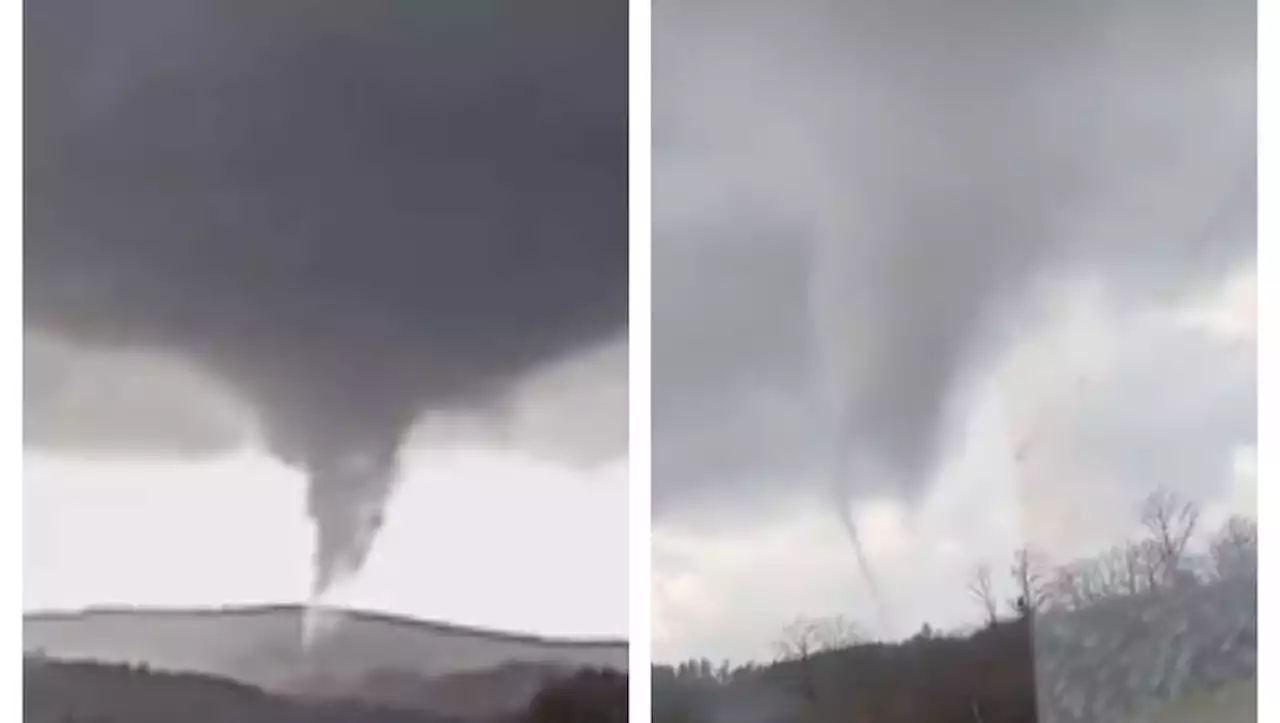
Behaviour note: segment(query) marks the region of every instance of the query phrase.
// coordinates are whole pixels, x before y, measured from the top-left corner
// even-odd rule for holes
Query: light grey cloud
[[[1135,498],[1160,486],[1207,507],[1232,495],[1233,465],[1239,451],[1256,443],[1257,364],[1252,350],[1199,329],[1185,326],[1173,314],[1143,313],[1124,316],[1105,306],[1075,321],[1092,326],[1095,348],[1045,336],[1028,343],[1041,345],[1040,354],[1066,355],[1057,361],[1070,377],[1041,403],[1032,402],[1025,428],[1030,430],[1021,450],[1018,478],[1029,535],[1063,554],[1083,554],[1135,528]]]
[[[628,344],[625,337],[610,340],[541,368],[515,383],[510,390],[486,405],[461,412],[427,412],[413,427],[406,445],[430,447],[453,444],[466,444],[498,449],[514,449],[553,463],[579,467],[592,467],[625,459],[628,452],[629,414]]]
[[[85,348],[70,341],[36,333],[24,334],[24,447],[80,454],[167,456],[182,458],[222,454],[251,442],[255,434],[253,413],[228,392],[225,386],[181,358],[135,350],[101,350]]]
[[[905,6],[864,3],[665,3],[655,7],[655,165],[653,330],[655,507],[661,512],[717,486],[726,497],[749,496],[759,487],[784,488],[793,469],[831,468],[836,448],[854,445],[893,481],[854,481],[869,492],[887,484],[914,496],[933,467],[950,400],[960,383],[1009,344],[1008,331],[1027,324],[1020,311],[1048,280],[1102,275],[1135,306],[1217,280],[1251,253],[1254,179],[1253,5],[1125,2],[1104,8],[1070,3],[930,3]]]

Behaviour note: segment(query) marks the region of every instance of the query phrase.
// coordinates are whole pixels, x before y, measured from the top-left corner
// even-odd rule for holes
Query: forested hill
[[[319,677],[331,681],[355,681],[390,668],[426,678],[490,669],[516,661],[560,666],[626,669],[628,644],[621,640],[575,640],[546,638],[466,627],[346,609],[321,609],[328,632],[309,649],[303,647],[305,607],[284,605],[201,609],[94,609],[63,613],[32,613],[24,616],[24,649],[56,658],[149,665],[153,669],[201,673],[235,680],[271,690],[289,692],[301,678]]]
[[[158,672],[142,667],[52,661],[28,658],[24,667],[24,723],[171,723],[176,720],[192,723],[422,723],[461,723],[423,713],[405,712],[335,701],[312,704],[271,694],[248,685],[196,674]]]
[[[627,683],[624,674],[589,669],[544,688],[534,699],[527,711],[483,719],[454,717],[331,698],[309,699],[272,694],[245,684],[198,674],[166,673],[135,666],[59,661],[27,656],[24,666],[24,723],[282,723],[621,723],[627,719]]]
[[[827,643],[817,636],[792,646],[782,660],[772,664],[715,669],[706,661],[654,669],[654,723],[799,723],[856,719],[881,723],[1153,723],[1188,720],[1213,720],[1224,723],[1256,720],[1257,624],[1256,574],[1243,574],[1224,579],[1103,600],[1074,610],[1025,611],[1018,617],[997,620],[969,634],[944,635],[925,629],[910,640],[893,643]]]
[[[1017,594],[1007,605],[993,593],[990,568],[979,565],[966,592],[980,606],[986,623],[969,632],[939,634],[926,624],[911,639],[895,642],[872,642],[845,618],[799,619],[780,633],[778,659],[769,664],[713,665],[706,659],[653,669],[654,723],[1145,723],[1251,723],[1256,720],[1257,640],[1257,524],[1251,517],[1233,516],[1212,532],[1203,549],[1191,545],[1199,523],[1198,508],[1158,489],[1140,507],[1143,536],[1082,559],[1053,565],[1027,548],[1016,551],[1009,571]]]

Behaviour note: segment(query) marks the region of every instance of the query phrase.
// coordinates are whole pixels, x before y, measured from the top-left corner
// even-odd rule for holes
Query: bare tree
[[[820,618],[799,617],[782,630],[782,636],[775,645],[779,659],[797,663],[799,667],[802,691],[811,702],[817,699],[817,693],[812,662],[815,656],[822,653],[849,647],[862,639],[856,625],[843,616],[831,616]]]
[[[982,607],[986,623],[993,626],[998,620],[998,607],[992,584],[991,571],[989,565],[981,564],[974,568],[967,590],[970,596]]]
[[[1230,577],[1238,574],[1256,572],[1257,564],[1258,531],[1256,521],[1240,515],[1236,515],[1229,518],[1215,535],[1210,544],[1210,553],[1214,574],[1220,578]]]
[[[1069,610],[1082,608],[1093,602],[1101,595],[1098,571],[1098,560],[1082,559],[1065,564],[1056,569],[1045,581],[1042,595],[1045,605]]]
[[[1122,576],[1123,583],[1126,594],[1133,595],[1139,594],[1145,590],[1144,580],[1142,572],[1142,553],[1140,545],[1129,541],[1120,550],[1120,558],[1118,562],[1123,571]]]
[[[1136,546],[1130,542],[1110,548],[1097,558],[1098,572],[1104,595],[1110,597],[1125,595],[1135,595],[1143,591],[1139,563],[1139,553]]]
[[[1072,565],[1066,565],[1054,571],[1045,586],[1047,608],[1068,610],[1077,609],[1081,604],[1079,589],[1079,583]]]
[[[1042,595],[1045,604],[1061,609],[1079,609],[1111,598],[1138,594],[1148,587],[1148,578],[1158,581],[1161,567],[1159,550],[1150,540],[1140,544],[1128,543],[1114,546],[1095,556],[1074,561],[1061,566],[1045,577]],[[1189,560],[1190,556],[1184,554],[1184,558]]]
[[[1012,605],[1019,614],[1030,614],[1041,608],[1048,598],[1043,578],[1044,561],[1030,549],[1025,547],[1015,551],[1014,561],[1010,569],[1018,594]]]
[[[824,652],[845,648],[858,643],[863,639],[856,625],[843,616],[829,616],[820,618],[799,617],[785,627],[782,636],[775,645],[780,660],[799,660]]]
[[[1154,591],[1160,589],[1163,585],[1164,554],[1159,545],[1154,539],[1145,539],[1135,544],[1134,549],[1135,564],[1141,580],[1141,585],[1144,591]]]
[[[812,702],[816,701],[817,693],[812,668],[812,658],[818,651],[819,644],[817,627],[814,620],[806,618],[797,618],[783,629],[782,636],[775,645],[778,652],[778,659],[795,662],[799,668],[801,690],[806,699]]]
[[[1184,501],[1171,491],[1161,488],[1148,495],[1140,507],[1141,521],[1147,532],[1150,543],[1149,554],[1153,556],[1147,565],[1154,565],[1155,569],[1151,571],[1151,581],[1157,586],[1168,586],[1176,581],[1180,572],[1182,560],[1190,540],[1196,530],[1199,519],[1199,508],[1192,502]]]
[[[864,637],[859,627],[849,619],[843,616],[838,615],[820,618],[815,621],[820,652],[824,652],[848,648],[863,641]]]

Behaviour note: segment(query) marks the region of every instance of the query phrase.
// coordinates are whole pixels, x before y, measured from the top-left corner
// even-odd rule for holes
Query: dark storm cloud
[[[918,493],[932,472],[954,389],[1009,341],[1004,334],[1024,321],[1021,308],[1046,279],[1101,274],[1129,304],[1155,304],[1197,285],[1212,286],[1254,248],[1255,4],[1121,0],[1117,2],[734,2],[662,0],[655,6],[654,395],[654,505],[659,512],[716,490],[723,501],[832,476],[849,449],[878,474],[840,481],[864,493],[887,488],[908,496]]]
[[[305,469],[312,479],[311,508],[320,525],[322,576],[359,562],[391,482],[399,440],[421,411],[481,406],[531,370],[625,329],[627,292],[626,3],[616,0],[409,2],[232,3],[209,0],[43,0],[26,8],[25,295],[27,324],[86,342],[177,351],[231,384],[258,411],[272,453]]]

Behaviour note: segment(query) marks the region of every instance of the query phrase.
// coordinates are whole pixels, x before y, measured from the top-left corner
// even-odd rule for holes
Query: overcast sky
[[[1133,534],[1139,499],[1161,484],[1206,506],[1205,527],[1253,506],[1256,372],[1254,9],[1252,2],[944,2],[906,3],[659,0],[654,9],[653,469],[655,658],[769,658],[782,626],[798,615],[845,614],[873,635],[906,635],[926,623],[947,629],[979,618],[965,591],[966,578],[980,561],[1006,571],[1013,549],[1029,543],[1062,562]],[[887,603],[887,620],[879,620],[840,520],[847,504]]]

